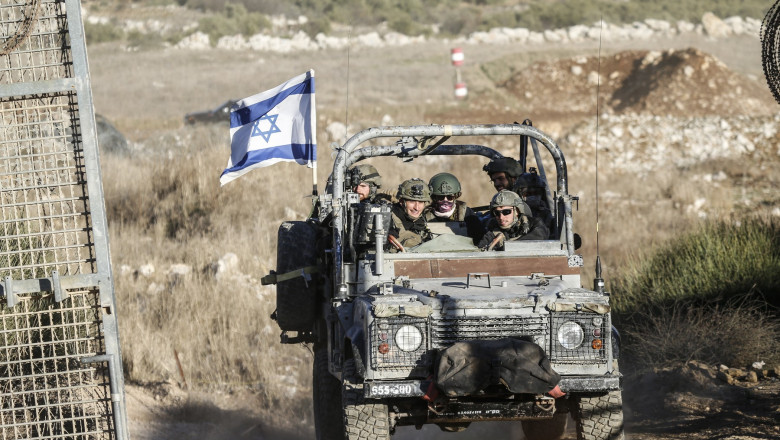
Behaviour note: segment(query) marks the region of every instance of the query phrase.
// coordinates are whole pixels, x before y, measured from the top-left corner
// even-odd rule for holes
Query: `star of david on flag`
[[[316,121],[314,71],[310,70],[272,89],[238,101],[230,111],[230,125],[231,154],[227,167],[220,176],[220,184],[225,185],[253,169],[272,165],[279,162],[292,161],[311,167],[316,167]]]

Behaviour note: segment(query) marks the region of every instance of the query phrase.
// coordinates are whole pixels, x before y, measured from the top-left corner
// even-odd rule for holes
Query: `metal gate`
[[[127,439],[122,369],[98,149],[83,28],[79,0],[0,0],[0,302],[0,439]]]

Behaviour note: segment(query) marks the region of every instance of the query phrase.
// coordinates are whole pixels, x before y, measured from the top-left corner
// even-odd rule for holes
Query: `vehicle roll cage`
[[[344,282],[343,265],[343,235],[347,205],[344,190],[346,170],[355,163],[371,157],[394,156],[411,159],[428,155],[480,155],[493,160],[504,156],[488,146],[470,144],[460,145],[443,144],[452,137],[501,135],[506,136],[526,136],[543,144],[549,152],[555,163],[557,180],[555,201],[548,199],[551,209],[555,207],[556,218],[562,207],[563,221],[562,225],[564,234],[561,238],[570,256],[575,252],[574,237],[572,226],[572,199],[568,192],[568,181],[566,163],[563,153],[550,136],[530,125],[512,124],[501,124],[497,125],[438,125],[375,127],[364,130],[351,137],[342,147],[338,148],[332,172],[325,190],[332,195],[333,211],[333,239],[334,279],[339,291],[337,296],[346,297],[347,286]],[[370,145],[357,149],[360,145],[373,139],[390,137],[401,138],[392,145]]]

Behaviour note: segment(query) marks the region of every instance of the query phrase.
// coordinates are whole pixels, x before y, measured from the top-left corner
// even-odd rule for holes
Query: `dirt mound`
[[[780,408],[780,381],[774,372],[763,374],[753,381],[737,380],[726,381],[718,368],[692,361],[683,366],[651,372],[631,377],[624,381],[623,399],[629,434],[635,439],[674,438],[685,438],[691,440],[718,438],[730,438],[753,439],[776,438],[780,433],[780,428],[776,423]]]
[[[565,113],[592,115],[595,109],[597,84],[599,88],[601,111],[622,114],[632,113],[671,116],[700,116],[767,115],[774,111],[774,101],[764,85],[734,72],[716,58],[697,49],[690,48],[684,50],[652,51],[627,51],[603,57],[600,62],[597,56],[581,56],[555,61],[537,63],[516,73],[499,86],[523,101],[525,110],[529,113],[551,115]]]

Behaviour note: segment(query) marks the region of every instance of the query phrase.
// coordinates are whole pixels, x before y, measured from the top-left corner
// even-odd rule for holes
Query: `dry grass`
[[[623,334],[627,343],[625,349],[629,361],[626,365],[631,369],[650,369],[681,365],[693,359],[713,365],[725,364],[729,366],[747,367],[758,360],[774,366],[780,359],[780,327],[775,314],[770,310],[762,299],[752,298],[741,303],[724,306],[693,306],[680,304],[668,309],[664,308],[647,310],[634,317],[635,324]]]
[[[274,289],[259,287],[259,278],[275,266],[276,230],[283,220],[303,219],[310,209],[310,170],[289,163],[254,171],[220,189],[218,178],[229,157],[227,126],[181,127],[183,113],[210,108],[229,98],[245,97],[273,86],[314,66],[317,71],[319,185],[322,190],[333,162],[328,144],[332,141],[324,127],[346,119],[346,77],[350,77],[349,134],[380,123],[387,114],[397,125],[462,122],[509,123],[519,117],[509,110],[495,115],[493,106],[477,100],[453,102],[448,43],[435,42],[425,46],[352,51],[347,70],[347,53],[335,51],[281,55],[250,53],[155,51],[124,54],[111,45],[90,50],[96,110],[109,118],[140,150],[128,157],[102,156],[102,161],[125,372],[130,380],[144,382],[173,381],[198,389],[244,387],[255,392],[269,420],[284,421],[290,412],[309,425],[311,353],[304,347],[278,344],[278,326],[268,318],[275,306]],[[608,282],[621,273],[628,256],[665,242],[700,225],[702,211],[712,220],[740,209],[742,194],[758,190],[751,183],[766,180],[765,188],[776,188],[776,165],[747,172],[739,163],[707,163],[685,170],[658,170],[654,178],[641,180],[606,168],[600,169],[599,248]],[[408,177],[428,178],[437,172],[448,171],[462,179],[464,198],[471,206],[486,204],[494,192],[478,161],[423,158],[403,169],[396,160],[384,159],[373,162],[383,175],[384,189],[393,192],[397,184]],[[579,210],[574,213],[576,231],[584,237],[584,284],[589,285],[596,253],[595,180],[591,162],[569,162],[570,191],[580,196]],[[499,46],[484,50],[471,49],[465,74],[472,94],[493,87],[478,70],[483,63],[510,55],[521,58],[523,64],[558,56],[554,51]],[[716,173],[723,169],[730,179],[690,189],[697,176]],[[228,253],[235,253],[237,263],[218,273],[219,260]],[[517,151],[516,139],[491,145],[506,154]],[[568,122],[538,123],[542,129],[564,133]],[[188,265],[192,272],[182,276],[166,273],[176,264]],[[567,52],[595,53],[596,46],[566,47]],[[690,209],[700,197],[708,201],[702,210]],[[145,276],[141,266],[153,264],[155,272]],[[178,352],[184,375],[179,373],[173,350]],[[742,58],[729,64],[747,66]],[[731,50],[732,57],[745,53]]]

